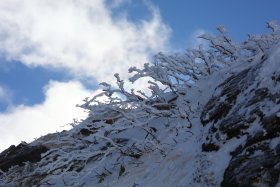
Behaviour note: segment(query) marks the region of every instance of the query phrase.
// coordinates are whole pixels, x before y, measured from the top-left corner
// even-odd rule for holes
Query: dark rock
[[[90,130],[86,128],[84,128],[80,130],[80,133],[85,136],[88,136],[92,134],[93,132]]]
[[[228,118],[224,119],[219,125],[219,130],[225,134],[227,134],[228,138],[229,139],[230,139],[239,135],[242,133],[242,129],[244,129],[248,128],[248,126],[246,122],[247,121],[243,119],[245,118],[238,115],[233,115]]]
[[[25,143],[22,143],[17,146],[11,145],[7,150],[3,151],[0,155],[0,169],[3,171],[8,171],[8,170],[10,167],[18,165],[21,166],[26,162],[30,162],[32,163],[37,162],[41,160],[41,154],[49,150],[44,146],[42,145],[31,146]]]
[[[250,146],[254,144],[258,144],[256,143],[261,142],[267,139],[267,138],[263,131],[259,131],[255,133],[254,136],[248,136],[247,139],[245,146]]]
[[[267,133],[271,135],[271,138],[275,136],[280,134],[280,116],[277,116],[277,114],[272,114],[274,115],[271,115],[267,117],[265,117],[262,121],[263,125],[267,132]]]
[[[224,174],[224,179],[221,184],[222,187],[237,187],[266,186],[275,186],[278,182],[280,170],[280,155],[276,154],[272,151],[265,153],[257,155],[247,156],[245,150],[245,155],[240,155],[233,158],[229,165]]]
[[[262,101],[269,96],[268,89],[269,88],[259,88],[261,89],[257,89],[255,92],[255,94],[253,98],[249,100],[246,106],[247,107],[252,105],[258,102]]]
[[[214,107],[216,108],[210,112],[209,113],[209,118],[205,120],[205,117],[201,118],[202,124],[206,124],[210,121],[214,121],[215,124],[219,119],[220,119],[226,116],[231,108],[232,107],[229,103],[225,102],[218,102],[220,101],[213,99],[209,101],[207,108],[212,109]],[[216,106],[216,103],[220,103],[218,104]],[[207,115],[206,113],[204,114],[204,113],[202,114]]]
[[[202,145],[202,150],[203,152],[207,152],[218,151],[220,147],[217,145],[213,143],[206,143],[208,144],[204,143]]]
[[[224,179],[221,186],[228,187],[234,186],[238,187],[249,186],[275,186],[279,178],[280,172],[280,151],[278,151],[278,145],[280,148],[280,141],[274,150],[269,147],[269,143],[272,138],[275,137],[278,130],[275,129],[275,116],[271,116],[263,119],[270,128],[273,123],[274,125],[272,130],[266,132],[260,131],[256,133],[252,136],[248,136],[247,140],[244,146],[240,145],[235,151],[231,153],[232,159],[229,165],[224,174]]]
[[[203,125],[205,125],[210,122],[212,121],[215,123],[219,120],[223,118],[227,115],[234,105],[239,94],[244,90],[251,84],[253,83],[253,78],[252,74],[256,73],[255,72],[249,68],[248,68],[237,74],[230,77],[217,87],[217,90],[221,90],[221,92],[217,94],[214,94],[214,95],[208,102],[205,106],[201,114],[201,118],[200,118]],[[225,98],[226,99],[221,99],[221,98]]]

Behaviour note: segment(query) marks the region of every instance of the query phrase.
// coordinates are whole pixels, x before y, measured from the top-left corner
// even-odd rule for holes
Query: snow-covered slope
[[[17,146],[12,146],[0,154],[0,186],[83,186],[150,187],[159,186],[163,187],[214,186],[280,186],[279,174],[280,170],[280,46],[275,44],[279,39],[274,30],[271,35],[258,38],[250,39],[244,44],[242,49],[251,50],[255,52],[248,55],[236,56],[240,49],[225,37],[223,27],[219,27],[221,35],[215,38],[205,35],[201,36],[211,41],[218,52],[203,53],[201,48],[191,52],[195,58],[167,57],[159,56],[161,63],[153,66],[145,65],[144,70],[132,69],[137,74],[130,80],[134,81],[140,77],[148,76],[162,83],[150,82],[152,95],[148,96],[141,92],[135,95],[134,91],[128,93],[124,88],[124,83],[116,74],[118,90],[105,83],[101,83],[106,87],[103,95],[108,96],[111,100],[105,103],[94,99],[88,100],[81,106],[90,111],[87,119],[73,126],[71,130],[44,136],[29,144],[23,143]],[[200,62],[195,62],[194,58],[204,59],[204,65]],[[119,98],[114,97],[115,93],[122,94]],[[223,63],[219,62],[222,53]],[[229,61],[235,62],[228,66]],[[259,41],[263,42],[257,47]],[[214,63],[209,65],[209,60]]]

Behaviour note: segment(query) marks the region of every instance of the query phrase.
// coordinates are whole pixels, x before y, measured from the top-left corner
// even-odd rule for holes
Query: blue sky
[[[125,80],[128,76],[127,69],[131,66],[140,66],[147,61],[152,54],[161,51],[176,51],[194,47],[197,41],[195,37],[198,33],[205,32],[215,33],[215,27],[220,24],[225,25],[233,39],[240,41],[246,38],[247,33],[258,33],[269,32],[264,22],[271,20],[280,20],[280,15],[279,11],[280,1],[276,0],[264,1],[266,0],[228,1],[217,0],[173,1],[153,0],[149,1],[133,0],[83,0],[71,1],[63,0],[59,1],[37,0],[24,1],[18,0],[13,1],[1,0],[0,5],[0,132],[7,135],[1,139],[0,150],[10,144],[24,140],[28,141],[37,136],[63,129],[59,126],[68,123],[72,118],[86,116],[73,106],[78,103],[86,96],[91,96],[98,92],[97,82],[106,81],[110,83],[114,83],[113,74],[118,71]],[[11,128],[16,133],[9,133]]]
[[[201,29],[212,32],[215,32],[215,27],[220,24],[224,24],[228,30],[233,39],[240,41],[245,39],[247,34],[269,32],[265,27],[266,21],[275,20],[279,21],[280,15],[279,10],[280,2],[276,0],[267,1],[261,0],[250,0],[244,1],[240,0],[230,1],[215,0],[207,1],[202,0],[190,1],[178,1],[174,2],[158,0],[152,0],[153,4],[160,9],[161,16],[164,22],[172,28],[172,34],[170,40],[173,46],[181,48],[185,48],[188,47],[188,40],[195,30]],[[135,4],[133,1],[133,5],[129,5],[126,7],[130,17],[132,20],[136,20],[140,18],[147,17],[147,10],[139,0]]]
[[[220,24],[225,25],[233,39],[240,41],[244,39],[248,33],[258,33],[269,32],[265,27],[265,22],[272,20],[280,20],[280,15],[279,10],[280,2],[276,0],[267,1],[263,0],[240,0],[228,1],[216,0],[206,1],[202,0],[190,1],[178,1],[178,3],[171,3],[167,1],[153,0],[156,5],[160,7],[162,18],[172,29],[173,31],[171,38],[172,44],[185,49],[188,45],[188,38],[196,29],[201,29],[212,32],[215,32],[215,27]]]

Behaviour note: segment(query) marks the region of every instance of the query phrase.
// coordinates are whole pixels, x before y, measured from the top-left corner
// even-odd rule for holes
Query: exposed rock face
[[[204,144],[202,146],[203,151],[207,152],[212,151],[216,151],[227,141],[231,139],[245,137],[246,141],[238,146],[236,150],[232,151],[232,158],[224,174],[224,178],[222,182],[221,186],[225,187],[252,186],[275,186],[279,180],[280,168],[280,84],[279,77],[280,73],[277,69],[273,72],[271,77],[262,77],[260,71],[263,65],[270,62],[264,59],[262,62],[244,70],[230,77],[216,89],[216,92],[206,105],[201,115],[201,121],[204,126],[209,126],[209,132]]]
[[[5,171],[7,171],[10,167],[18,165],[21,166],[23,166],[25,162],[30,162],[32,163],[37,162],[41,160],[41,153],[43,153],[47,151],[48,149],[44,146],[43,145],[31,146],[25,143],[22,143],[17,146],[13,145],[11,146],[6,150],[0,154],[0,170]]]

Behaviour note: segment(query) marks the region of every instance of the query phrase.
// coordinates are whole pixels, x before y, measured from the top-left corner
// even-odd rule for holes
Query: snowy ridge
[[[0,186],[126,186],[137,187],[160,186],[164,187],[207,186],[279,186],[280,162],[279,116],[280,110],[280,75],[278,26],[273,22],[269,22],[268,27],[272,29],[272,33],[249,37],[245,42],[239,44],[233,43],[227,35],[223,26],[218,27],[219,35],[214,37],[206,33],[200,37],[208,40],[210,44],[209,49],[204,50],[202,46],[197,49],[188,50],[185,54],[167,56],[159,52],[152,63],[146,64],[142,70],[132,66],[129,70],[133,75],[129,81],[134,82],[145,77],[150,78],[149,85],[150,93],[126,89],[125,83],[116,73],[117,86],[101,83],[105,87],[102,93],[91,99],[87,98],[80,106],[89,112],[88,118],[74,124],[71,130],[44,136],[29,144],[21,144],[17,146],[12,146],[0,154]],[[39,157],[35,159],[30,159],[31,154]],[[258,163],[253,162],[258,159]]]

